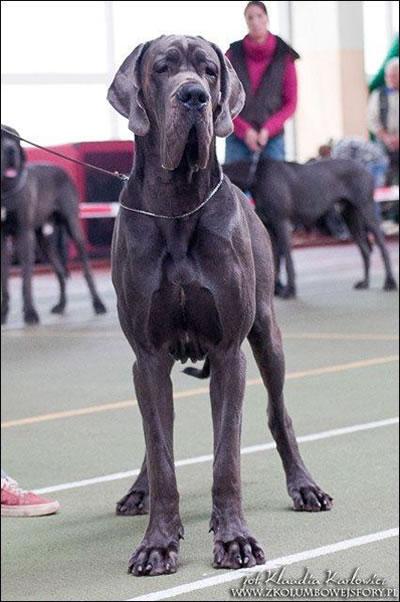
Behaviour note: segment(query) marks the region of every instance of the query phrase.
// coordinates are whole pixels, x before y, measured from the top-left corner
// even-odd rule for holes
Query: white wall
[[[206,1],[179,2],[117,1],[113,2],[91,1],[63,1],[49,2],[13,1],[1,4],[2,20],[2,122],[17,128],[24,136],[44,144],[53,144],[74,141],[106,139],[116,137],[130,139],[131,135],[123,118],[117,116],[106,100],[106,91],[116,69],[130,51],[139,43],[166,33],[200,35],[213,41],[226,51],[230,42],[242,37],[246,32],[243,13],[246,2]],[[268,2],[273,30],[279,31],[279,11],[277,2]]]
[[[200,34],[218,44],[225,50],[231,41],[241,38],[246,32],[243,13],[247,1],[133,1],[21,1],[1,2],[2,122],[16,127],[27,137],[45,144],[52,144],[74,141],[107,139],[117,137],[127,139],[131,137],[125,122],[106,103],[107,88],[117,67],[128,53],[139,43],[165,33],[177,33]],[[330,17],[330,2],[297,2],[267,1],[272,31],[288,39],[290,31],[287,5],[298,5],[297,13],[305,25],[292,43],[304,57],[297,65],[301,71],[308,50],[324,49],[332,34],[333,22]],[[364,25],[367,39],[366,58],[367,72],[373,72],[384,56],[390,43],[388,28],[395,31],[398,14],[398,2],[366,2]],[[314,102],[320,103],[329,93],[323,79],[313,80]],[[336,117],[327,106],[325,122],[335,124]],[[289,139],[289,157],[294,151]],[[351,24],[347,23],[351,35]]]

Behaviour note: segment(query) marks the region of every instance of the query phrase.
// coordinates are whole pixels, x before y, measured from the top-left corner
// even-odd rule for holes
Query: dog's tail
[[[183,370],[184,373],[188,375],[193,376],[200,379],[205,379],[209,377],[210,375],[210,362],[208,357],[206,357],[205,361],[202,368],[200,369],[195,368],[191,367],[188,367]]]

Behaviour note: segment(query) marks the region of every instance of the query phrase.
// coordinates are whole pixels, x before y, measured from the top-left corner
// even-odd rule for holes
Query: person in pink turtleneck
[[[284,134],[284,124],[295,112],[297,101],[297,82],[295,60],[300,56],[279,37],[268,31],[269,23],[267,9],[262,1],[251,1],[246,6],[245,17],[249,32],[242,40],[232,43],[227,54],[245,89],[246,95],[246,103],[241,113],[234,121],[234,133],[227,139],[225,161],[229,163],[241,160],[250,160],[255,152],[260,151],[262,156],[280,160],[285,159]]]

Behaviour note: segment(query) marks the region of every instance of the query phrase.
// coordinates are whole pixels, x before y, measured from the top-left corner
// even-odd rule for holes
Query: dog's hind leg
[[[283,396],[284,374],[284,358],[280,331],[276,323],[273,308],[267,301],[258,300],[255,321],[248,337],[251,347],[269,396],[268,411],[268,423],[270,428],[283,464],[286,475],[288,492],[293,501],[294,510],[315,511],[329,510],[332,506],[332,498],[318,486],[305,466],[300,454],[291,420],[286,409]]]
[[[9,299],[10,299],[8,282],[9,272],[9,265],[10,259],[7,244],[7,239],[5,235],[3,229],[1,232],[1,323],[3,324],[6,322],[9,309]]]
[[[371,253],[371,246],[369,241],[365,222],[358,210],[349,204],[344,209],[342,213],[343,218],[355,242],[359,248],[362,257],[364,270],[364,278],[356,283],[353,287],[360,290],[369,288],[370,257]]]
[[[84,238],[77,216],[65,216],[67,230],[77,249],[81,260],[84,274],[92,299],[93,306],[96,314],[102,314],[107,312],[106,308],[100,298],[95,286],[94,280],[92,275],[86,250]]]
[[[287,299],[296,297],[296,279],[292,253],[291,247],[292,243],[290,230],[291,226],[289,221],[283,221],[275,226],[275,234],[276,238],[277,252],[279,255],[284,257],[287,276],[287,284],[279,293],[279,297]]]
[[[368,229],[374,236],[376,243],[380,250],[385,268],[386,274],[383,289],[387,291],[397,290],[397,284],[392,271],[391,262],[385,242],[384,236],[382,231],[375,211],[375,207],[372,201],[372,202],[362,206],[361,209]]]
[[[120,516],[130,516],[148,514],[149,510],[149,486],[146,461],[146,455],[145,455],[140,472],[134,483],[125,495],[117,502],[116,509],[116,514]]]
[[[279,297],[284,289],[284,286],[280,280],[281,266],[281,253],[278,244],[277,240],[276,235],[272,227],[268,227],[266,226],[269,233],[272,246],[273,255],[274,263],[275,285],[274,294]]]
[[[54,239],[39,231],[37,238],[39,245],[43,252],[50,262],[56,274],[59,284],[60,291],[59,294],[59,301],[51,310],[52,313],[59,314],[63,314],[66,306],[66,296],[65,273],[64,267],[57,253]]]

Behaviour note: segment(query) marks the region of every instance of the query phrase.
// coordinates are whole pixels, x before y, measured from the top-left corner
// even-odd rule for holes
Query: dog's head
[[[17,178],[21,173],[24,167],[25,161],[25,154],[19,140],[14,136],[18,136],[18,132],[11,127],[2,125],[1,134],[1,181],[2,183],[8,180],[11,181]]]
[[[139,46],[126,58],[117,73],[108,91],[108,100],[117,111],[129,119],[129,128],[138,136],[151,135],[160,147],[161,164],[165,169],[174,170],[178,167],[184,156],[192,170],[204,169],[208,162],[211,142],[214,136],[227,137],[233,130],[232,119],[239,114],[244,105],[245,95],[242,85],[229,61],[217,46],[199,37],[175,36],[163,36],[155,40]]]

